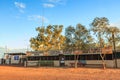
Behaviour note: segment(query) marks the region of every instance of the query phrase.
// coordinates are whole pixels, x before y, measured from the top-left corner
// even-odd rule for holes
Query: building
[[[25,66],[54,66],[58,67],[63,66],[71,66],[71,63],[75,63],[75,54],[68,53],[66,54],[57,54],[55,53],[54,55],[54,53],[50,55],[48,52],[48,55],[44,55],[44,53],[38,51],[36,52],[33,51],[28,53],[32,55],[30,55],[26,56],[27,62],[26,61],[27,65]],[[84,66],[98,67],[102,67],[103,65],[102,66],[103,62],[102,64],[103,61],[101,55],[104,55],[104,53],[100,54],[101,53],[81,53],[83,54],[78,54],[78,62],[84,64],[86,65]],[[120,52],[112,53],[114,52],[110,53],[112,52],[108,53],[105,53],[104,59],[106,66],[106,67],[115,68],[115,67],[120,68]],[[115,56],[116,54],[116,58]]]
[[[3,64],[12,64],[10,65],[15,64],[23,64],[24,62],[24,58],[25,60],[26,54],[24,53],[4,53],[4,57],[5,63]]]

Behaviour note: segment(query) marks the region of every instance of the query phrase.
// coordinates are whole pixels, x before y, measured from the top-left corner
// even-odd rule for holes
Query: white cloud
[[[116,21],[118,22],[111,23],[110,26],[116,27],[120,28],[120,21]]]
[[[67,0],[48,0],[49,2],[57,4],[62,4],[62,5],[66,4]]]
[[[44,23],[48,23],[48,19],[46,17],[39,15],[30,15],[32,16],[28,16],[28,20],[34,20],[32,21],[42,22],[43,19]]]
[[[21,13],[24,13],[24,8],[25,10],[26,6],[24,3],[18,2],[14,2],[15,6],[18,8]]]
[[[26,8],[26,5],[23,3],[18,2],[14,2],[15,6],[19,8],[24,9]]]
[[[120,28],[120,21],[116,22],[118,23],[115,23],[116,27]]]
[[[117,26],[115,23],[112,23],[111,22],[110,27],[114,26],[112,27]]]
[[[43,6],[46,7],[51,8],[55,7],[55,5],[46,3],[44,3]]]

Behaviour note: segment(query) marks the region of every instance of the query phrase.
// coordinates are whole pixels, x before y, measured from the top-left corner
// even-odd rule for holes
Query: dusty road
[[[32,68],[17,67],[5,66],[0,66],[0,80],[120,80],[120,69],[108,69],[104,70],[102,69],[86,68],[76,68],[78,69],[70,68],[54,68],[46,67],[34,68],[36,67]]]

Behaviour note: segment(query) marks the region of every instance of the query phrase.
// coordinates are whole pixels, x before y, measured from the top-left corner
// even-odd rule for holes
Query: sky
[[[120,27],[120,0],[0,0],[0,47],[4,47],[6,46],[11,49],[27,48],[30,44],[29,41],[31,37],[33,37],[37,36],[37,31],[36,33],[35,28],[42,26],[42,18],[44,22],[43,25],[46,26],[50,24],[53,25],[64,25],[64,30],[68,25],[76,26],[76,24],[80,23],[88,28],[89,28],[90,23],[92,22],[95,17],[105,17],[109,19],[110,23],[115,25],[118,27]]]

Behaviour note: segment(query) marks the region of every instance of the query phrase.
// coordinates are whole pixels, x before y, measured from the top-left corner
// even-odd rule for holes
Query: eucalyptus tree
[[[65,36],[64,36],[61,34],[63,29],[63,25],[53,25],[53,31],[52,38],[52,42],[54,49],[60,50],[64,48],[65,40],[66,39]]]
[[[65,49],[70,51],[68,52],[72,52],[73,53],[75,41],[74,36],[75,38],[75,28],[72,26],[68,26],[65,30],[66,43],[64,44],[66,44],[66,48]]]
[[[71,51],[74,51],[75,57],[75,68],[77,68],[78,58],[79,58],[79,54],[83,52],[81,51],[84,50],[88,47],[86,47],[89,42],[92,41],[92,38],[89,32],[90,31],[86,29],[85,26],[81,25],[83,24],[78,24],[77,23],[76,28],[72,26],[68,26],[65,31],[66,41],[66,47],[69,51],[71,48]]]
[[[38,35],[37,36],[30,39],[31,47],[33,50],[40,51],[44,51],[48,48],[47,47],[46,45],[48,44],[46,41],[48,37],[46,36],[46,32],[44,27],[38,27],[37,26],[36,31],[38,31]]]
[[[76,26],[75,33],[75,45],[79,50],[83,50],[87,49],[87,44],[90,42],[92,42],[92,38],[89,31],[86,27],[81,24],[77,24]]]
[[[39,51],[43,50],[41,51],[47,51],[52,49],[56,50],[54,49],[59,49],[59,50],[63,48],[63,45],[65,41],[65,37],[61,34],[63,27],[62,25],[49,25],[45,28],[46,27],[38,27],[37,26],[36,31],[38,31],[38,35],[37,36],[30,39],[31,47],[33,50]]]
[[[77,24],[75,30],[75,39],[74,37],[75,41],[75,46],[77,51],[78,49],[78,53],[76,54],[76,66],[74,67],[77,67],[77,63],[79,56],[77,54],[81,54],[82,52],[83,51],[88,49],[87,45],[90,43],[88,42],[92,42],[92,38],[90,34],[88,29],[84,26],[81,24]]]
[[[93,32],[97,35],[99,43],[100,52],[100,56],[101,56],[104,69],[106,68],[104,59],[105,55],[102,55],[102,47],[104,46],[105,36],[107,34],[105,34],[107,26],[109,25],[109,22],[107,18],[103,17],[99,18],[100,17],[96,17],[91,24],[92,28],[91,28]]]
[[[107,30],[106,28],[106,33],[109,35],[107,37],[110,44],[110,45],[114,46],[113,47],[113,49],[115,56],[115,66],[117,69],[117,63],[116,56],[117,58],[116,53],[116,43],[120,41],[120,29],[116,27],[111,26],[108,26]],[[112,43],[113,44],[111,44],[111,43]]]
[[[120,39],[120,29],[116,27],[108,26],[106,33],[107,33],[107,36],[109,43],[113,43],[109,45],[113,45],[113,50],[116,51],[116,41],[117,43]]]

